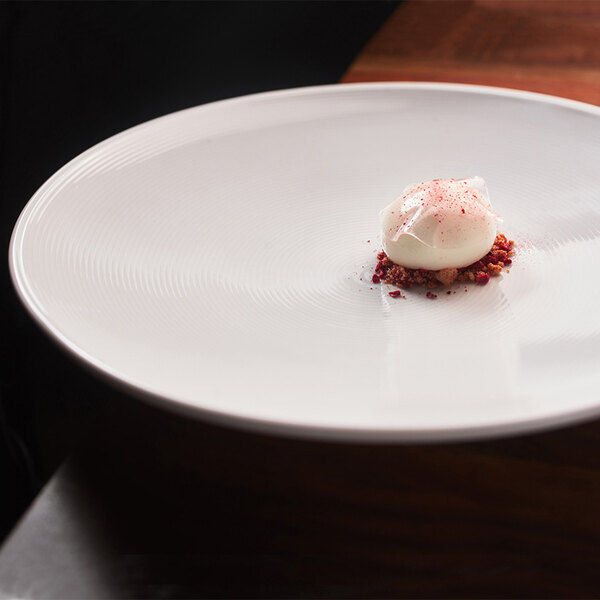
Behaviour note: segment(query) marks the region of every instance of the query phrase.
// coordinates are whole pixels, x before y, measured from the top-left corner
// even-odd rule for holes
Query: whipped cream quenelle
[[[408,268],[435,270],[465,267],[484,257],[493,246],[500,219],[491,206],[485,181],[480,176],[461,180],[445,179],[428,181],[407,187],[401,196],[380,212],[384,252],[393,262]]]

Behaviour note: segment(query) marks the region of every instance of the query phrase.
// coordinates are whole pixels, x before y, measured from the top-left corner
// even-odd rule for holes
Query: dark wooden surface
[[[343,82],[400,80],[457,82],[509,87],[558,95],[600,105],[600,2],[596,0],[435,0],[422,1],[408,0],[400,6],[352,64],[343,78]]]
[[[89,535],[91,530],[99,561],[116,597],[380,598],[597,598],[600,588],[600,427],[597,422],[553,432],[510,439],[451,445],[410,446],[328,444],[263,436],[214,427],[166,413],[123,397],[117,399],[85,446],[71,459],[69,483],[77,488],[77,506]]]
[[[79,534],[94,548],[96,564],[113,597],[374,598],[599,598],[600,592],[600,422],[550,432],[491,441],[449,445],[356,445],[319,443],[257,435],[210,426],[160,411],[116,394],[96,428],[60,474],[57,485],[71,500]],[[519,87],[600,102],[600,2],[408,2],[402,5],[346,73],[344,81],[415,79],[462,81]],[[52,551],[40,559],[52,567],[57,560]],[[65,560],[61,579],[68,581],[70,565]]]

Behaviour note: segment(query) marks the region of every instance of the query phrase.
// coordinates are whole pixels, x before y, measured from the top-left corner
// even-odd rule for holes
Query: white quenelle
[[[492,247],[497,231],[497,225],[501,220],[491,207],[486,184],[482,177],[475,177],[460,180],[448,179],[432,180],[407,187],[401,196],[380,212],[384,251],[392,261],[407,268],[435,270],[465,267],[482,258]]]

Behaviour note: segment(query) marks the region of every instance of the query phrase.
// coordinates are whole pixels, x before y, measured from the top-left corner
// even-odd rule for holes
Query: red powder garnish
[[[506,266],[513,264],[510,257],[514,255],[514,242],[502,234],[498,234],[490,251],[482,258],[471,265],[461,268],[448,268],[435,271],[423,269],[412,269],[406,268],[391,261],[383,251],[377,254],[378,261],[373,278],[373,283],[384,282],[407,290],[413,286],[423,286],[430,290],[436,289],[439,285],[450,286],[456,281],[463,282],[471,282],[483,285],[487,284],[491,276],[499,275]],[[400,295],[400,291],[393,291],[388,294],[394,298]],[[429,298],[438,297],[429,292],[425,295]]]
[[[426,297],[432,299],[433,299],[437,298],[437,294],[431,293],[433,292],[428,291],[426,294]]]

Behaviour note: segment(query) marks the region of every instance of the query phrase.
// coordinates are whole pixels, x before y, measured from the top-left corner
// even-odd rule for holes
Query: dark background
[[[38,187],[62,165],[92,145],[124,129],[160,115],[210,101],[254,92],[338,81],[354,57],[395,8],[398,2],[118,2],[104,3],[0,2],[0,189],[2,245],[6,254],[12,228],[22,208]],[[73,364],[37,329],[20,304],[11,286],[5,253],[2,263],[2,328],[0,354],[0,541],[106,403],[110,402],[111,390]]]

